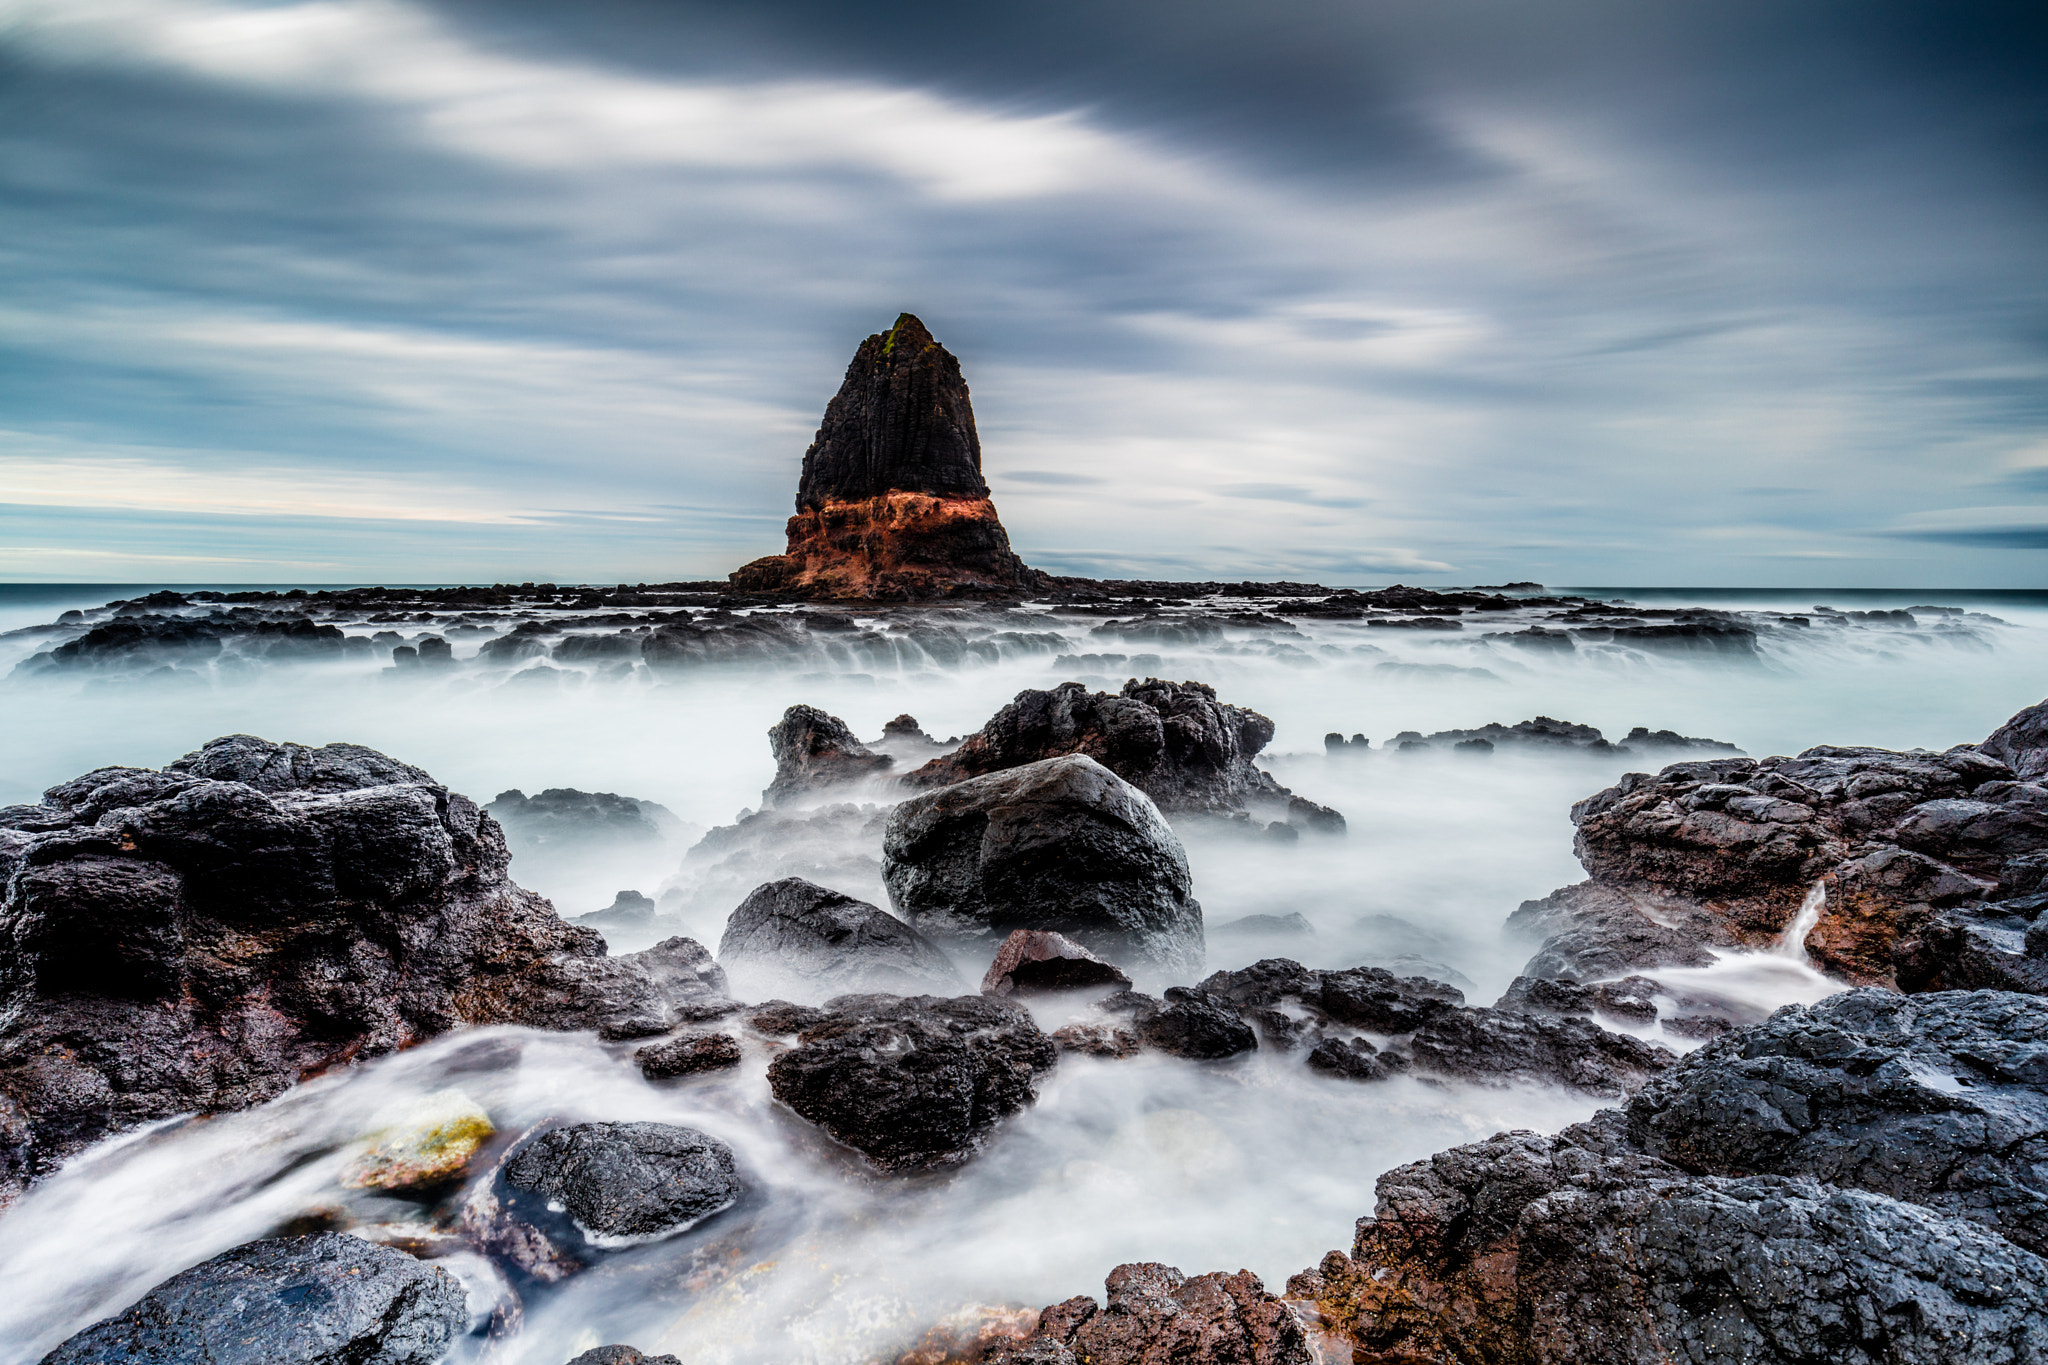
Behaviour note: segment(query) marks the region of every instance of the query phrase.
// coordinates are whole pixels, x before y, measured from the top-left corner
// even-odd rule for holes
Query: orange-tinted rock
[[[904,600],[986,595],[1047,586],[1045,576],[1027,568],[1011,549],[981,473],[981,454],[968,391],[957,361],[913,315],[903,314],[891,329],[863,341],[806,454],[785,554],[754,560],[730,576],[741,590],[819,598]]]

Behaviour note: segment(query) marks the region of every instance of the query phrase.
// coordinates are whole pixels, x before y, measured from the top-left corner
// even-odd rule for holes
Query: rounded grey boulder
[[[654,1122],[582,1123],[549,1130],[525,1144],[505,1162],[504,1179],[512,1186],[560,1203],[588,1235],[598,1238],[640,1238],[680,1231],[735,1204],[743,1190],[731,1149],[717,1139],[694,1129]]]
[[[1047,759],[965,781],[904,802],[891,815],[884,836],[884,875],[892,900],[914,925],[933,936],[991,944],[1018,929],[1047,930],[1065,935],[1113,962],[1146,962],[1175,972],[1197,968],[1203,953],[1202,922],[1183,848],[1149,797],[1091,758],[1077,754]]]
[[[466,1295],[452,1275],[401,1252],[335,1232],[266,1240],[241,1246],[171,1277],[124,1312],[72,1336],[43,1358],[42,1365],[430,1365],[441,1358],[467,1319]]]
[[[906,994],[955,993],[962,984],[951,962],[939,948],[907,924],[875,906],[800,878],[790,877],[758,886],[729,917],[718,951],[720,962],[745,994],[754,996],[793,993],[822,999],[864,990]]]

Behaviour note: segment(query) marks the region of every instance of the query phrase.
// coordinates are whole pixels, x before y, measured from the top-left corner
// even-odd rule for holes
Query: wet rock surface
[[[1691,1172],[1719,1175],[1766,1173],[1803,1176],[1908,1200],[1985,1227],[2038,1254],[2048,1253],[2048,1012],[2035,997],[1999,992],[1944,992],[1907,997],[1868,988],[1776,1013],[1768,1022],[1707,1044],[1646,1087],[1627,1106],[1629,1136],[1637,1146]]]
[[[2028,1361],[2048,1348],[2048,1264],[2041,1261],[2043,1124],[2048,1078],[2040,1069],[2047,1018],[2030,996],[1980,991],[1913,996],[1864,989],[1779,1013],[1694,1052],[1627,1103],[1552,1137],[1508,1132],[1389,1172],[1349,1254],[1334,1252],[1289,1284],[1365,1362],[1579,1363],[1659,1360]]]
[[[1167,814],[1243,815],[1255,806],[1284,806],[1293,794],[1256,766],[1255,758],[1273,737],[1273,722],[1256,712],[1220,702],[1209,685],[1148,680],[1127,682],[1120,694],[1091,693],[1080,683],[1066,683],[1049,691],[1025,690],[952,752],[908,774],[905,782],[916,787],[940,786],[1068,754],[1086,754],[1147,794]],[[1342,818],[1320,806],[1302,812],[1323,826],[1342,831]]]
[[[1020,1006],[982,995],[953,998],[862,995],[827,1002],[827,1019],[804,1026],[796,1048],[777,1057],[769,1066],[769,1082],[777,1100],[887,1172],[962,1164],[977,1152],[1000,1121],[1036,1100],[1038,1080],[1056,1064],[1057,1049]]]
[[[739,1041],[726,1033],[690,1035],[641,1048],[635,1053],[635,1062],[648,1079],[665,1079],[730,1069],[740,1065],[743,1055]]]
[[[811,706],[793,705],[769,732],[771,750],[776,762],[775,778],[763,794],[764,806],[787,806],[820,792],[882,774],[892,767],[896,760],[861,743],[843,721]]]
[[[506,1184],[561,1204],[587,1234],[612,1239],[653,1237],[683,1230],[733,1205],[744,1191],[731,1149],[719,1140],[694,1129],[654,1122],[597,1122],[550,1129],[522,1143],[503,1165]]]
[[[1821,895],[1820,912],[1802,944],[1817,966],[1853,981],[1918,990],[1981,988],[2048,991],[2048,974],[2025,949],[2025,935],[2040,915],[2041,870],[2048,847],[2048,787],[2015,771],[2002,755],[2035,765],[2045,703],[2016,716],[1981,746],[1960,745],[1942,753],[1821,746],[1793,758],[1721,759],[1671,765],[1654,776],[1638,773],[1574,806],[1578,853],[1593,882],[1550,897],[1577,907],[1611,968],[1655,967],[1676,954],[1672,925],[1705,931],[1701,942],[1758,949],[1778,941],[1810,896]],[[1529,976],[1584,973],[1561,959],[1527,968]]]
[[[44,1365],[361,1365],[434,1365],[466,1324],[468,1313],[463,1288],[451,1275],[402,1253],[338,1233],[252,1242],[193,1267],[160,1284],[130,1308],[73,1336],[44,1357]]]
[[[1018,928],[1061,933],[1113,962],[1143,962],[1181,969],[1199,964],[1202,948],[1201,916],[1181,844],[1148,797],[1092,759],[1074,754],[979,777],[904,802],[890,815],[884,837],[884,873],[893,903],[917,928],[935,937],[993,945]]]
[[[717,956],[755,994],[799,989],[815,998],[870,991],[918,994],[959,990],[963,984],[945,953],[912,927],[877,907],[796,877],[758,886],[729,917]]]
[[[1101,986],[1127,988],[1132,984],[1122,970],[1091,953],[1065,936],[1047,931],[1022,929],[1013,931],[1001,944],[980,985],[983,993],[1001,996],[1040,991],[1059,991]]]
[[[1477,752],[1516,751],[1540,753],[1578,753],[1619,757],[1667,757],[1682,753],[1739,755],[1743,752],[1732,744],[1716,740],[1684,736],[1667,729],[1654,731],[1638,725],[1621,742],[1608,741],[1596,727],[1540,716],[1508,726],[1495,722],[1476,728],[1447,730],[1425,735],[1415,731],[1401,731],[1386,743],[1389,749],[1425,748]],[[1505,636],[1516,644],[1548,643],[1561,640],[1569,650],[1571,638],[1558,632],[1537,631],[1528,636]],[[1340,742],[1330,752],[1346,752],[1365,746],[1348,743],[1333,735]]]
[[[139,1123],[183,1113],[245,1108],[273,1097],[309,1073],[397,1049],[461,1025],[511,1021],[552,1028],[586,1028],[678,1019],[710,1008],[723,983],[701,948],[680,939],[634,958],[608,959],[597,933],[564,923],[545,900],[512,884],[497,823],[419,770],[353,744],[314,749],[231,735],[163,769],[105,768],[50,789],[41,804],[0,810],[0,876],[8,951],[1,960],[0,1087],[15,1113],[0,1166],[14,1190],[95,1140]]]
[[[1046,1307],[1031,1338],[992,1357],[996,1361],[1036,1365],[1249,1365],[1310,1365],[1315,1358],[1304,1330],[1286,1304],[1249,1271],[1188,1276],[1159,1262],[1120,1265],[1106,1278],[1104,1303],[1083,1297]]]
[[[670,1354],[648,1355],[634,1347],[616,1344],[594,1348],[575,1357],[566,1365],[681,1365],[679,1358]]]

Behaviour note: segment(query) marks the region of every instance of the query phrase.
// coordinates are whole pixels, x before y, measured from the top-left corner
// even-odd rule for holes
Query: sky
[[[713,576],[780,548],[803,451],[859,340],[911,310],[963,361],[998,509],[1028,563],[1092,577],[1302,578],[1331,583],[2048,587],[2048,20],[2038,4],[1657,0],[1041,0],[1033,5],[687,0],[0,0],[0,581],[249,582],[653,581]]]

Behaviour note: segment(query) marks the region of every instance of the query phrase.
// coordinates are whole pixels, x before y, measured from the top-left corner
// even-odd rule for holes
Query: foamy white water
[[[704,1128],[734,1145],[755,1185],[751,1202],[674,1239],[632,1249],[526,1305],[524,1326],[492,1358],[555,1365],[586,1346],[622,1339],[698,1362],[856,1360],[964,1302],[1040,1304],[1098,1289],[1119,1261],[1161,1259],[1190,1271],[1248,1266],[1274,1284],[1348,1240],[1378,1175],[1396,1164],[1509,1127],[1552,1129],[1590,1114],[1597,1102],[1552,1091],[1329,1080],[1276,1053],[1210,1066],[1151,1056],[1117,1064],[1066,1057],[1040,1098],[960,1174],[907,1180],[869,1179],[769,1099],[758,1055],[735,1076],[653,1088],[631,1064],[631,1045],[505,1029],[455,1036],[309,1084],[262,1109],[130,1135],[79,1159],[0,1218],[0,1365],[22,1362],[197,1260],[321,1211],[362,1224],[427,1221],[422,1206],[343,1190],[338,1179],[380,1110],[453,1085],[485,1107],[506,1137],[544,1118],[663,1119]],[[1308,939],[1211,936],[1211,969],[1282,954],[1318,967],[1426,961],[1479,1004],[1494,1000],[1532,949],[1499,932],[1517,903],[1578,879],[1568,809],[1631,766],[1609,757],[1322,752],[1325,731],[1388,736],[1548,715],[1621,734],[1636,724],[1729,741],[1758,756],[1826,743],[1938,748],[1979,738],[2048,688],[2048,610],[2006,599],[1983,607],[2003,622],[1956,630],[1849,627],[1768,635],[1753,665],[1619,648],[1531,653],[1476,638],[1306,621],[1281,650],[1249,631],[1199,648],[1158,648],[1145,673],[1201,681],[1277,722],[1266,765],[1294,790],[1346,813],[1350,835],[1289,845],[1188,832],[1197,893],[1212,925],[1254,914],[1302,914],[1315,929]],[[370,744],[483,801],[505,788],[568,786],[651,799],[704,826],[756,805],[772,773],[764,732],[795,701],[833,711],[866,736],[906,710],[937,736],[969,733],[1019,690],[1078,679],[1114,691],[1126,670],[1055,665],[1049,653],[1002,652],[945,664],[905,640],[887,667],[822,657],[785,667],[603,678],[575,670],[539,689],[503,670],[406,677],[374,663],[211,669],[184,679],[0,683],[13,719],[0,763],[0,802],[29,800],[45,786],[107,763],[162,765],[220,733]],[[1696,972],[1659,971],[1666,987],[1762,1010],[1836,989],[1803,962],[1803,931],[1784,953],[1731,954]],[[669,867],[621,867],[545,883],[515,864],[512,874],[579,914],[629,886],[652,894]],[[458,1260],[482,1312],[502,1289],[481,1265]],[[1081,656],[1110,649],[1078,622],[1048,620]],[[0,674],[38,643],[0,637]],[[715,945],[716,916],[690,927]]]

